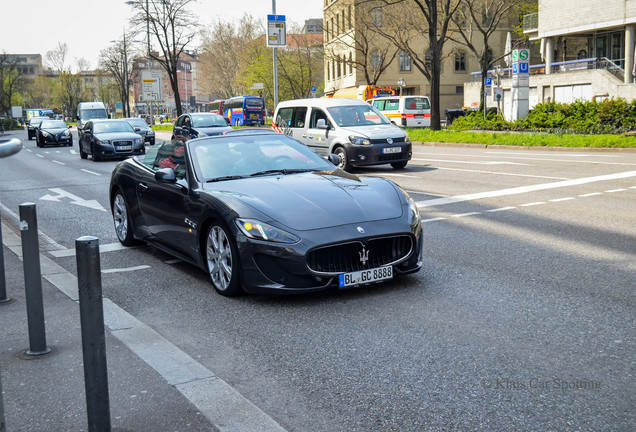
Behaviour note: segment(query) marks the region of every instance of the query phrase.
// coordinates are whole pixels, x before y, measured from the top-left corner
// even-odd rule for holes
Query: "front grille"
[[[407,235],[377,238],[335,245],[314,249],[308,253],[307,262],[309,269],[317,273],[326,274],[339,274],[373,268],[397,263],[405,259],[410,255],[413,248],[413,242],[411,237]],[[368,259],[363,263],[363,250],[365,255]]]
[[[132,149],[133,142],[129,140],[125,141],[112,141],[112,143],[115,149],[120,146],[131,146]],[[129,149],[127,150],[120,150],[118,151],[128,152],[131,150]]]
[[[378,155],[378,161],[388,162],[390,161],[401,160],[405,158],[405,155],[402,153],[394,153],[390,154],[384,154]]]
[[[383,139],[372,139],[370,140],[371,144],[388,144],[387,139],[385,138]],[[393,144],[397,144],[405,142],[405,137],[400,137],[398,138],[393,138],[392,140]]]

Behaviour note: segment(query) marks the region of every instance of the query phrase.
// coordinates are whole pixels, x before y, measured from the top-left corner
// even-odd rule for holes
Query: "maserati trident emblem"
[[[366,264],[369,259],[369,250],[366,250],[365,246],[364,245],[363,248],[361,252],[359,252],[360,260],[360,262],[363,264],[361,265],[366,265]]]

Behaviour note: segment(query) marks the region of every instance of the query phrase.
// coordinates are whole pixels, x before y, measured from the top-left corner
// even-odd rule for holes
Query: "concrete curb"
[[[523,146],[503,145],[499,144],[495,145],[491,145],[474,143],[455,143],[433,142],[426,142],[412,141],[412,145],[417,145],[431,147],[465,148],[488,148],[502,150],[516,150],[539,151],[553,151],[576,152],[630,152],[628,153],[636,152],[636,148],[597,148],[575,147],[556,147],[534,146]]]

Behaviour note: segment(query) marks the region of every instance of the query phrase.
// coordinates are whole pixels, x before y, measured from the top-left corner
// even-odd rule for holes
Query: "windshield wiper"
[[[206,180],[207,183],[214,182],[223,181],[227,180],[240,179],[245,178],[245,176],[237,175],[231,175],[227,176],[223,176],[210,179]]]
[[[271,169],[273,170],[268,170],[257,172],[249,175],[252,176],[258,176],[271,174],[278,173],[284,174],[284,175],[296,173],[309,172],[314,171],[314,169]]]

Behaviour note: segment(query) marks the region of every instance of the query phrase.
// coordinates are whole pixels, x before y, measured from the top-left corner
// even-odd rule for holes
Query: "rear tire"
[[[80,155],[81,159],[87,159],[88,155],[86,152],[84,152],[81,146],[81,144],[79,144]]]
[[[240,285],[240,266],[238,250],[232,235],[223,223],[217,222],[213,222],[207,231],[205,257],[207,264],[208,273],[215,289],[219,294],[226,296],[235,296],[242,293],[242,289]]]
[[[409,161],[404,161],[400,162],[393,162],[389,164],[395,169],[401,169],[405,168],[408,162]]]
[[[131,221],[127,204],[123,196],[120,191],[117,191],[113,200],[112,209],[112,213],[115,230],[118,238],[122,245],[127,246],[133,246],[140,243],[133,236],[133,232],[134,230]]]

